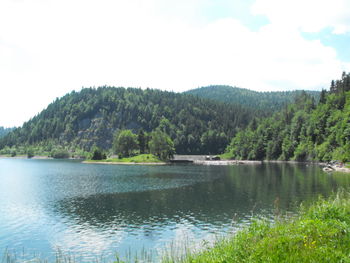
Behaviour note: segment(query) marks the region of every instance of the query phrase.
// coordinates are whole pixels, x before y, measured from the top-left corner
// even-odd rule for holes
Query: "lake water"
[[[280,210],[293,212],[300,202],[315,200],[318,195],[328,196],[333,191],[341,187],[348,188],[350,184],[350,176],[346,174],[328,174],[323,172],[319,166],[298,164],[275,164],[228,166],[205,166],[183,165],[149,166],[107,165],[83,164],[77,161],[55,160],[0,159],[0,260],[6,251],[13,253],[19,258],[30,258],[38,255],[42,258],[53,259],[58,251],[75,258],[80,262],[88,262],[101,257],[108,260],[114,259],[117,252],[121,258],[137,254],[142,254],[144,250],[160,255],[165,248],[196,244],[200,246],[205,239],[211,241],[220,236],[233,232],[244,224],[248,223],[252,216],[264,216],[272,219],[277,205]]]

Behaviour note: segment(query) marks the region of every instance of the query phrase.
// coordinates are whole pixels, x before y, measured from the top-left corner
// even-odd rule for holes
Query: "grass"
[[[205,248],[202,252],[197,253],[187,252],[186,256],[180,260],[170,257],[164,259],[162,263],[172,263],[176,262],[191,263],[202,263],[247,262],[251,263],[258,262],[342,262],[350,262],[350,194],[341,192],[332,198],[327,200],[321,199],[309,208],[300,207],[299,216],[287,219],[279,220],[273,224],[271,222],[259,220],[255,221],[248,227],[240,231],[235,235],[219,241],[213,246]]]
[[[97,162],[109,162],[128,163],[163,163],[163,161],[159,159],[159,158],[152,154],[141,154],[136,156],[125,158],[120,159],[116,158],[111,158],[104,160],[98,160]],[[86,162],[96,162],[95,160],[89,160]]]
[[[226,152],[224,153],[219,155],[219,157],[223,160],[231,160],[232,158],[232,154],[228,152]]]

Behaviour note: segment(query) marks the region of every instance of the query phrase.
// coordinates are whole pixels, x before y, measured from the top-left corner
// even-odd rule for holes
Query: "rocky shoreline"
[[[247,164],[254,165],[263,163],[261,161],[247,160],[195,160],[194,159],[193,164],[200,165],[245,165]]]
[[[259,165],[265,163],[298,163],[313,164],[323,166],[323,171],[330,173],[333,172],[337,172],[350,173],[350,168],[345,167],[343,163],[335,161],[332,161],[328,163],[320,162],[304,162],[290,161],[266,160],[262,161],[252,160],[194,160],[190,164],[199,165],[205,165],[209,166],[214,165]],[[87,164],[96,164],[119,165],[167,165],[172,163],[163,162],[159,163],[155,163],[139,162],[141,163],[133,162],[116,162],[86,161],[82,161],[82,163]],[[1,155],[0,154],[0,158],[11,159],[29,159],[27,156],[18,156],[12,157]],[[35,156],[30,159],[53,159],[52,157],[42,156]],[[77,160],[82,158],[68,158],[73,159]]]
[[[335,161],[327,163],[321,162],[308,162],[288,161],[266,160],[262,161],[246,160],[195,160],[194,159],[193,164],[202,165],[257,165],[265,163],[291,163],[298,164],[303,163],[307,165],[310,164],[323,166],[323,171],[328,172],[337,172],[350,173],[350,168],[345,167],[343,163],[337,162]]]
[[[323,168],[323,171],[328,172],[339,172],[350,173],[350,168],[345,167],[343,163],[335,161],[331,161],[331,162],[322,164],[326,167]]]

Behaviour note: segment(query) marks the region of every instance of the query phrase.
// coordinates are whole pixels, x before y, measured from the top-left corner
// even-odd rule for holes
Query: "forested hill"
[[[105,149],[111,148],[113,136],[117,129],[130,129],[136,132],[140,129],[149,132],[159,127],[168,134],[174,141],[176,152],[189,154],[202,153],[222,153],[238,127],[245,127],[253,117],[253,111],[238,105],[229,105],[189,95],[150,89],[145,90],[130,88],[98,87],[100,88],[85,88],[78,92],[72,92],[59,99],[57,99],[39,114],[0,140],[0,148],[22,145],[58,145],[68,147],[75,147],[89,151],[94,144]]]
[[[241,131],[233,138],[230,145],[227,150],[228,154],[233,158],[242,159],[272,159],[306,161],[326,161],[333,160],[350,161],[350,74],[343,73],[342,78],[332,83],[329,91],[322,91],[319,102],[316,106],[312,97],[305,93],[300,96],[297,101],[271,117],[257,121],[255,120],[251,122],[248,128]]]
[[[1,126],[0,127],[0,138],[5,136],[7,134],[15,128],[5,128]]]
[[[215,100],[227,103],[236,104],[240,104],[246,107],[252,108],[264,111],[268,113],[280,110],[287,104],[294,102],[295,98],[299,96],[303,91],[298,90],[292,91],[270,92],[259,92],[247,89],[240,88],[228,86],[217,85],[215,86],[211,86],[203,87],[191,90],[185,92],[186,94],[190,94],[201,97]],[[318,101],[320,93],[319,91],[307,91],[305,92],[313,97]]]

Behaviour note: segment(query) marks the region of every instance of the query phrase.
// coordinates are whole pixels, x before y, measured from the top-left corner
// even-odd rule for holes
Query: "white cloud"
[[[271,14],[262,8],[262,0],[258,0],[255,7],[256,11],[268,15],[272,23],[262,28],[257,32],[253,32],[234,19],[222,19],[206,24],[186,20],[183,15],[176,16],[176,12],[170,16],[160,13],[163,9],[158,6],[159,0],[146,1],[136,0],[121,1],[103,0],[88,0],[62,1],[50,0],[16,1],[4,0],[0,2],[0,85],[1,89],[0,106],[0,125],[10,126],[19,125],[46,107],[48,103],[74,89],[78,90],[83,86],[113,85],[118,86],[148,87],[178,91],[182,91],[200,86],[214,84],[227,84],[258,90],[317,89],[328,86],[329,81],[340,76],[342,70],[350,70],[349,64],[345,64],[338,60],[334,49],[324,46],[318,41],[303,40],[296,25],[287,27]],[[194,7],[200,5],[200,1],[192,0],[190,15],[196,16]],[[266,0],[267,7],[274,2]],[[281,9],[285,14],[290,11]],[[313,27],[305,23],[305,27]],[[320,28],[318,24],[313,28]]]
[[[347,0],[271,0],[257,0],[253,6],[253,13],[267,16],[272,23],[281,25],[285,28],[296,27],[306,32],[318,32],[325,28],[330,27],[333,29],[333,33],[338,34],[343,34],[350,31],[350,2]]]

